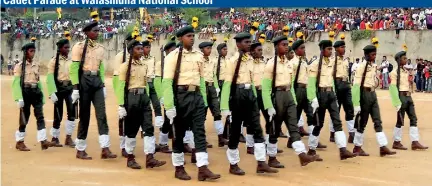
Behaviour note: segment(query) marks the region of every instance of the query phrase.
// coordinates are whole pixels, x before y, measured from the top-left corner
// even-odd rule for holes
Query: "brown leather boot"
[[[346,149],[344,146],[343,148],[338,149],[340,150],[340,159],[343,160],[350,158],[352,158],[356,157],[356,154],[354,154],[350,152],[347,150]]]
[[[141,167],[135,160],[135,156],[132,154],[128,154],[127,157],[127,167],[131,168],[132,169],[141,169]]]
[[[315,158],[315,161],[323,161],[322,157],[321,159],[320,157],[316,152],[316,150],[309,149],[308,153],[306,154],[309,156],[311,156]]]
[[[191,178],[185,170],[183,166],[176,166],[175,169],[175,178],[182,180],[191,180]]]
[[[387,155],[393,155],[397,153],[393,151],[392,151],[385,146],[381,147],[380,148],[380,156],[383,157]]]
[[[172,153],[172,151],[170,150],[168,145],[166,144],[161,144],[159,145],[160,147],[160,152],[165,153]]]
[[[24,141],[18,141],[16,144],[16,149],[20,151],[30,151],[30,149],[26,147],[26,144],[25,146]]]
[[[72,147],[70,148],[75,148],[75,146],[76,146],[71,137],[71,135],[66,135],[65,144],[65,146]]]
[[[243,134],[240,134],[239,141],[241,143],[246,143],[246,140]]]
[[[282,131],[280,131],[279,136],[279,138],[288,138],[287,134],[286,136]]]
[[[129,155],[128,154],[125,149],[126,148],[122,148],[121,152],[122,156],[122,157],[127,158],[128,158]]]
[[[49,147],[53,147],[54,145],[55,144],[46,140],[45,140],[40,142],[41,144],[41,149],[44,150],[48,149]]]
[[[235,175],[245,175],[245,173],[237,164],[233,165],[230,164],[230,166],[229,173]]]
[[[213,148],[213,145],[207,142],[206,143],[207,148]]]
[[[348,143],[351,143],[352,144],[354,140],[355,133],[353,132],[349,132]]]
[[[293,146],[292,148],[292,143],[295,142],[291,139],[293,138],[288,138],[287,144],[287,148],[291,148],[292,150]]]
[[[162,166],[166,164],[166,161],[160,161],[155,159],[153,155],[154,154],[147,154],[146,157],[146,168],[151,168],[158,167]]]
[[[411,149],[414,150],[425,150],[429,148],[426,146],[424,146],[417,141],[413,141],[411,145]]]
[[[247,147],[247,154],[249,154],[253,155],[254,153],[254,147]]]
[[[78,151],[77,149],[76,158],[79,159],[88,160],[92,160],[92,157],[88,156],[88,154],[84,151]]]
[[[117,158],[117,155],[113,154],[110,150],[109,148],[103,148],[101,154],[101,159],[112,159]]]
[[[267,163],[264,162],[266,161],[258,161],[257,170],[256,168],[256,173],[278,173],[278,170],[276,169],[271,168]]]
[[[330,137],[329,141],[331,142],[335,142],[335,132],[330,132]]]
[[[191,163],[196,163],[197,162],[196,157],[196,149],[192,149],[191,158]]]
[[[298,128],[300,133],[301,137],[308,136],[309,136],[309,133],[305,131],[304,127],[302,126]]]
[[[302,153],[298,155],[300,162],[301,166],[305,166],[310,163],[316,161],[317,157],[318,159],[319,157],[318,155],[312,156],[306,154],[306,153]]]
[[[53,145],[53,147],[63,147],[63,145],[61,145],[58,138],[53,137],[51,142]]]
[[[228,141],[227,140],[223,138],[223,134],[219,134],[221,135],[218,135],[218,147],[225,147],[223,146],[228,145]]]
[[[403,144],[402,143],[398,141],[394,141],[392,147],[393,149],[402,150],[407,150],[407,148],[403,146]]]
[[[160,152],[160,148],[161,148],[159,144],[155,144],[155,152]]]
[[[369,154],[364,151],[361,147],[362,146],[354,146],[353,151],[353,153],[357,156],[369,156]]]
[[[284,151],[280,149],[277,149],[277,153],[280,154],[278,153],[283,153]]]
[[[222,176],[219,174],[215,174],[211,171],[209,170],[207,166],[202,166],[198,168],[198,180],[201,181],[205,181],[206,179],[211,180],[215,180],[220,178]]]
[[[319,141],[318,143],[318,146],[315,148],[319,149],[323,149],[327,148],[327,146],[323,144],[322,145]]]
[[[276,157],[269,157],[268,164],[268,166],[275,168],[284,168],[284,165],[279,162]]]
[[[192,150],[187,143],[184,143],[184,153],[192,153]]]

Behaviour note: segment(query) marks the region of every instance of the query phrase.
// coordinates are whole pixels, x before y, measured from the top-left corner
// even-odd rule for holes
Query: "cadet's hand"
[[[159,128],[163,126],[164,120],[165,119],[161,116],[156,116],[155,119],[155,126]]]
[[[50,97],[49,97],[54,104],[58,101],[58,98],[54,92],[51,96],[50,94]]]
[[[272,121],[273,116],[277,115],[276,114],[276,112],[274,108],[271,108],[267,109],[267,110],[269,117],[269,121]]]
[[[227,110],[222,110],[221,113],[222,116],[225,117],[226,117],[231,115],[231,111]]]
[[[118,109],[119,120],[120,119],[121,119],[127,116],[127,114],[126,110],[123,106],[119,106]]]
[[[318,107],[319,109],[319,104],[317,98],[314,98],[312,101],[311,105],[313,109],[313,115],[316,111]]]
[[[164,99],[162,98],[159,100],[161,105],[164,105]]]
[[[17,101],[17,104],[19,108],[23,108],[24,106],[24,101],[21,99]]]
[[[361,107],[359,106],[355,106],[354,109],[354,116],[355,116],[361,112]]]
[[[80,98],[79,91],[80,90],[73,90],[71,97],[72,99],[72,103],[76,103],[76,101]]]
[[[167,118],[171,119],[170,120],[170,124],[172,124],[174,119],[176,116],[176,110],[177,109],[174,108],[166,110],[166,114]]]
[[[221,88],[216,88],[217,97],[218,95],[219,97],[220,89]]]
[[[401,106],[401,105],[400,105],[396,106],[397,113],[398,111],[399,113]]]
[[[108,97],[107,96],[106,88],[104,86],[103,88],[104,98]]]

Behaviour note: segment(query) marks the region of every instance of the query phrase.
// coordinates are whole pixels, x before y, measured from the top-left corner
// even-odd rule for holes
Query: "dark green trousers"
[[[155,116],[162,116],[162,114],[160,102],[157,96],[153,82],[148,82],[149,90],[149,94],[155,114]]]
[[[289,131],[290,137],[293,141],[299,141],[301,138],[297,125],[298,120],[297,119],[297,111],[295,102],[290,91],[276,91],[275,94],[275,104],[276,116],[274,117],[275,129],[275,134],[270,134],[269,137],[269,142],[273,144],[277,143],[277,138],[278,138],[281,131],[281,126],[283,121],[284,122]],[[266,129],[269,130],[271,129]]]
[[[270,134],[270,130],[271,124],[269,121],[269,116],[267,110],[264,109],[264,106],[262,96],[262,90],[257,90],[257,98],[258,106],[262,113],[265,119],[266,125],[265,123],[266,134]],[[247,130],[247,134],[253,134],[253,131]]]
[[[43,110],[43,96],[41,90],[38,88],[25,88],[21,91],[23,92],[23,97],[24,105],[23,109],[25,121],[27,122],[23,126],[24,122],[23,120],[22,122],[22,118],[20,115],[19,121],[20,119],[19,131],[21,132],[25,132],[26,126],[28,123],[30,115],[30,107],[33,106],[34,110],[34,115],[36,119],[37,126],[37,130],[40,130],[45,129],[45,124]]]
[[[372,119],[374,124],[374,128],[376,132],[382,132],[382,122],[381,120],[379,107],[377,97],[375,91],[372,92],[364,90],[361,90],[361,96],[360,100],[361,110],[360,114],[356,116],[355,123],[356,128],[358,133],[363,133],[367,124],[370,115]]]
[[[214,118],[214,122],[215,121],[221,120],[222,116],[221,118],[220,104],[218,96],[216,90],[215,86],[206,86],[207,98],[207,100],[208,106]],[[207,85],[207,82],[206,83]]]
[[[140,95],[132,92],[128,92],[127,103],[127,115],[125,119],[125,124],[124,129],[125,135],[129,138],[135,138],[138,132],[140,127],[143,129],[144,135],[149,137],[154,136],[154,128],[152,124],[152,110],[150,106],[150,100],[146,93],[145,88]]]
[[[341,106],[343,106],[345,113],[345,120],[348,121],[353,120],[354,116],[354,111],[352,101],[351,86],[349,82],[348,81],[344,81],[337,79],[336,78],[335,87],[337,91],[337,98],[339,106],[339,111]]]
[[[402,117],[401,119],[399,116],[397,116],[397,120],[396,127],[401,128],[399,127],[403,126],[403,122],[401,120],[402,118],[403,120],[405,116],[405,112],[407,114],[410,120],[410,126],[412,127],[416,127],[417,125],[417,116],[416,116],[414,103],[411,96],[406,96],[400,92],[399,97],[402,103],[400,110],[400,113]]]
[[[313,117],[317,117],[318,123],[317,121],[318,126],[315,126],[312,133],[315,136],[319,136],[324,123],[325,116],[326,110],[328,110],[334,127],[335,132],[342,131],[342,126],[340,118],[339,109],[337,105],[337,101],[335,92],[331,91],[319,91],[318,89],[318,97],[319,107]]]
[[[314,117],[312,112],[313,110],[307,98],[307,95],[306,88],[302,87],[297,87],[295,91],[296,95],[297,107],[297,112],[296,116],[297,120],[299,120],[303,110],[306,114],[306,117],[308,126],[316,126],[317,124],[316,118]]]
[[[71,97],[73,87],[70,85],[65,86],[63,85],[57,85],[57,92],[55,93],[58,99],[58,100],[54,106],[54,115],[53,128],[58,129],[60,128],[61,123],[63,116],[63,107],[64,103],[66,104],[67,116],[67,120],[72,121],[76,120],[75,119],[75,112]]]

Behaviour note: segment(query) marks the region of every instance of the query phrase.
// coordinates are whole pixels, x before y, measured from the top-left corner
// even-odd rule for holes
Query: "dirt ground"
[[[230,175],[228,171],[229,165],[226,156],[226,148],[217,148],[217,139],[212,122],[212,117],[210,112],[206,123],[208,140],[216,147],[208,150],[211,170],[222,175],[221,179],[214,182],[206,183],[197,181],[197,169],[195,165],[190,163],[190,156],[186,155],[186,170],[192,177],[192,181],[181,181],[174,178],[174,168],[172,167],[170,155],[157,153],[155,158],[167,161],[166,165],[160,168],[150,169],[133,170],[126,167],[126,161],[123,157],[112,160],[101,160],[95,117],[93,113],[89,131],[87,152],[94,158],[90,161],[79,160],[75,158],[75,150],[71,148],[52,148],[41,152],[40,145],[36,140],[36,126],[33,114],[27,128],[26,144],[32,150],[28,152],[20,152],[15,149],[15,141],[14,134],[18,126],[18,117],[19,111],[15,103],[12,99],[11,90],[12,77],[2,75],[1,80],[1,107],[2,111],[1,121],[2,179],[1,186],[13,186],[30,185],[34,186],[75,185],[131,186],[140,185],[164,186],[173,185],[222,185],[226,186],[243,184],[252,186],[265,184],[278,185],[286,184],[295,185],[330,185],[334,186],[355,185],[430,185],[432,150],[419,152],[407,151],[400,151],[393,157],[379,157],[379,151],[371,121],[366,130],[364,149],[372,155],[368,157],[360,157],[343,161],[339,160],[337,146],[329,142],[328,116],[320,138],[323,143],[329,145],[328,149],[318,152],[325,161],[312,163],[305,167],[301,167],[298,159],[291,149],[286,148],[287,139],[281,138],[279,142],[279,148],[285,152],[278,155],[278,159],[287,167],[274,175],[256,175],[255,170],[256,163],[252,155],[247,155],[245,144],[240,144],[241,161],[238,165],[246,171],[246,176],[238,176]],[[432,103],[432,94],[417,93],[412,96],[416,104],[418,123],[421,135],[421,142],[426,145],[432,145],[432,127],[430,123],[429,108]],[[111,150],[120,156],[117,122],[117,108],[111,83],[111,78],[106,78],[108,94],[107,103],[107,114],[110,127],[111,145]],[[396,121],[396,114],[387,91],[378,91],[379,100],[385,133],[391,148],[393,128]],[[47,98],[44,110],[48,135],[52,125],[53,113],[53,105]],[[137,160],[141,165],[145,165],[145,159],[142,140],[138,140],[136,152]],[[403,129],[403,145],[410,147],[408,119],[405,119],[406,125]],[[60,142],[64,143],[64,129],[62,124]],[[349,144],[348,149],[352,150],[353,145]],[[307,145],[307,137],[302,139]],[[343,125],[346,132],[345,121]],[[40,78],[45,82],[45,77]]]

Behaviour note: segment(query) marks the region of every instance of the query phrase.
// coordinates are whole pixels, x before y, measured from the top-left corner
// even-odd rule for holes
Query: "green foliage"
[[[198,19],[199,27],[204,26],[211,20],[211,16],[210,18],[209,13],[206,9],[200,8],[181,8],[181,13],[183,13],[183,19],[185,20],[190,24],[192,23],[192,19],[193,17],[197,17]]]
[[[135,24],[130,24],[128,25],[127,25],[126,29],[126,33],[129,33],[134,31]]]
[[[39,16],[39,20],[45,21],[50,20],[57,20],[58,16],[58,14],[54,12],[41,12],[40,14],[39,12],[38,18]]]
[[[26,13],[22,16],[26,19],[33,19],[33,11],[28,11],[30,10],[26,11]]]
[[[372,37],[372,31],[370,30],[355,30],[351,32],[351,40],[354,42],[365,39],[368,40]]]

